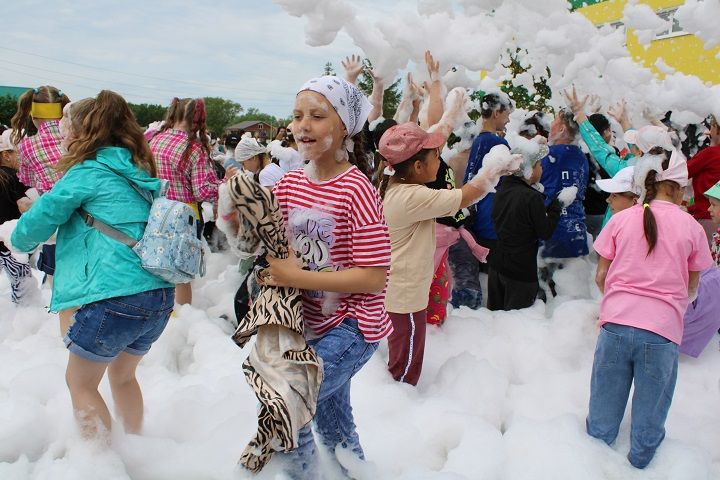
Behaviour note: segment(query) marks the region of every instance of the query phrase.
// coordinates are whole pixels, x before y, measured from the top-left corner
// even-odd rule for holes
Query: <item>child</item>
[[[423,185],[435,179],[440,162],[440,149],[446,142],[446,137],[438,133],[427,133],[414,123],[406,123],[389,128],[380,140],[379,152],[393,171],[390,180],[381,186],[380,194],[383,199],[390,234],[392,258],[386,305],[393,324],[393,332],[388,339],[389,353],[388,369],[396,380],[416,386],[421,372],[424,352],[428,295],[434,271],[435,233],[435,218],[453,215],[459,210],[470,205],[490,192],[502,175],[517,168],[520,162],[519,156],[511,156],[507,147],[502,146],[488,153],[489,159],[473,178],[460,189],[434,190]]]
[[[159,178],[169,181],[169,187],[166,195],[168,199],[184,202],[194,209],[199,229],[197,238],[201,238],[202,224],[199,204],[204,201],[213,203],[217,201],[219,180],[213,168],[206,130],[206,118],[204,99],[174,98],[167,112],[164,124],[149,142],[151,151],[153,153]],[[176,285],[176,300],[179,305],[192,304],[192,290],[191,283]]]
[[[534,304],[539,288],[537,273],[537,256],[540,239],[546,240],[552,235],[560,218],[561,206],[559,201],[555,200],[545,207],[542,194],[531,186],[539,181],[542,174],[542,160],[548,153],[548,146],[529,140],[519,139],[526,147],[512,151],[522,152],[523,158],[523,169],[504,180],[497,193],[493,204],[492,217],[498,237],[497,242],[489,257],[488,292],[487,308],[491,310],[508,310],[525,308]]]
[[[70,105],[68,152],[57,165],[64,175],[51,190],[39,198],[30,210],[21,216],[11,237],[12,248],[22,252],[31,251],[57,231],[57,278],[53,286],[51,309],[79,308],[75,314],[75,321],[64,338],[69,354],[66,378],[76,416],[85,436],[92,437],[98,434],[99,423],[108,431],[111,427],[111,415],[97,389],[107,369],[114,401],[126,431],[136,433],[140,432],[143,416],[142,397],[135,375],[137,365],[163,331],[173,307],[174,292],[171,285],[143,269],[138,256],[127,246],[87,225],[77,210],[81,208],[93,216],[137,239],[143,235],[151,205],[131,185],[159,194],[161,184],[155,177],[155,164],[141,129],[124,99],[111,91],[101,91],[95,99],[85,99]]]
[[[694,216],[705,229],[709,242],[717,225],[708,213],[709,209],[708,198],[704,193],[720,180],[720,126],[715,116],[710,116],[709,123],[709,131],[710,145],[699,152],[687,162],[689,175],[692,180],[692,185],[694,193],[694,204],[688,207],[689,213]]]
[[[50,190],[62,174],[54,168],[62,155],[60,144],[60,122],[63,107],[69,103],[70,99],[58,89],[49,85],[33,88],[22,94],[18,100],[18,108],[10,123],[14,131],[13,142],[18,145],[18,154],[20,165],[18,169],[18,179],[24,184],[35,189],[41,194]],[[38,269],[52,277],[55,273],[55,245],[43,245],[42,252],[38,261]],[[65,331],[70,317],[60,312],[61,331]],[[25,136],[32,125],[38,130],[36,134],[30,137]]]
[[[610,444],[614,442],[624,413],[631,385],[635,383],[632,405],[630,463],[638,469],[648,466],[665,435],[664,425],[671,402],[677,377],[678,347],[683,335],[683,316],[690,300],[695,300],[700,272],[713,264],[708,248],[704,230],[693,218],[678,207],[688,181],[686,164],[677,152],[670,153],[660,148],[652,148],[639,160],[634,173],[634,185],[640,189],[642,205],[636,205],[614,215],[595,241],[594,248],[600,256],[595,280],[604,295],[600,310],[600,331],[593,365],[587,429],[588,434]]]
[[[18,177],[23,184],[37,189],[41,194],[50,190],[62,174],[54,168],[62,154],[60,146],[61,138],[59,126],[63,108],[69,102],[69,98],[56,88],[51,86],[43,86],[34,89],[30,89],[18,99],[18,109],[11,121],[14,136],[13,140],[18,146],[18,151],[20,166],[18,173]],[[38,132],[33,136],[27,137],[26,133],[30,127],[30,119]]]
[[[718,254],[720,247],[720,234],[711,245],[711,253],[716,265],[703,271],[700,275],[697,298],[689,304],[683,319],[683,336],[680,345],[679,352],[696,358],[701,354],[720,327],[720,300],[716,294],[720,289],[720,262]],[[608,201],[613,215],[637,204],[638,194],[633,191],[632,180],[634,167],[626,167],[611,179],[599,180],[597,185],[609,194]],[[720,223],[720,183],[707,191],[705,195],[709,201],[709,213],[716,226]]]
[[[26,91],[18,100],[18,108],[16,114],[12,117],[11,124],[14,134],[13,140],[18,146],[19,165],[18,178],[23,184],[36,189],[41,194],[48,192],[63,174],[55,168],[62,155],[59,122],[63,115],[62,110],[71,100],[54,86],[42,86]],[[46,274],[46,278],[51,278],[55,273],[55,244],[43,245],[36,267]],[[64,336],[72,320],[72,311],[59,311],[61,336]],[[32,124],[38,130],[34,136],[26,136]]]
[[[504,130],[514,109],[512,102],[506,94],[499,92],[486,94],[483,98],[481,106],[482,130],[473,142],[470,152],[463,182],[468,182],[482,167],[485,155],[496,145],[504,145],[509,148],[508,142],[496,133]],[[480,270],[480,265],[470,253],[469,249],[463,241],[450,248],[450,263],[455,275],[457,282],[453,289],[451,302],[455,308],[465,305],[472,309],[480,308],[482,301],[482,291],[476,280],[479,276]],[[475,207],[475,214],[472,229],[479,244],[492,249],[497,238],[491,215],[494,193],[488,193]],[[466,286],[460,280],[468,279]]]
[[[390,244],[380,198],[368,179],[361,132],[371,107],[365,96],[352,84],[333,75],[309,80],[296,95],[291,128],[303,159],[309,162],[304,169],[291,170],[274,187],[293,249],[306,260],[309,270],[301,268],[294,258],[280,260],[269,257],[269,276],[264,280],[267,285],[296,287],[304,290],[302,296],[307,337],[324,362],[324,378],[319,394],[314,422],[316,432],[336,463],[335,448],[346,448],[359,458],[365,458],[353,420],[350,398],[351,379],[376,351],[379,341],[391,333],[392,327],[384,307],[387,270],[390,264]],[[300,430],[298,449],[288,454],[296,478],[318,478],[314,437],[309,425]]]
[[[19,181],[17,177],[18,162],[14,144],[11,138],[12,130],[6,129],[0,136],[0,224],[7,221],[18,219],[23,211],[27,209],[22,200],[29,201],[25,194],[28,188]],[[12,303],[18,303],[28,294],[30,290],[36,288],[29,264],[14,258],[1,240],[0,242],[0,270],[4,270],[10,281],[11,289],[11,299]]]

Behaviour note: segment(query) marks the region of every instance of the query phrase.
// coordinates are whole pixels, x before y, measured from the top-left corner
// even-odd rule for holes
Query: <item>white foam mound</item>
[[[666,425],[667,436],[651,465],[642,473],[632,469],[625,457],[629,447],[629,418],[624,418],[616,444],[612,448],[584,434],[591,370],[597,332],[598,295],[593,284],[594,264],[577,258],[555,273],[559,297],[520,311],[502,312],[454,310],[441,328],[428,326],[424,369],[417,388],[394,382],[386,370],[387,352],[386,342],[352,380],[353,412],[368,463],[358,463],[339,452],[339,456],[355,478],[373,480],[534,480],[579,479],[602,480],[632,479],[675,480],[720,478],[719,350],[717,336],[698,359],[681,357],[677,387]],[[125,435],[115,423],[112,450],[81,442],[75,427],[64,375],[68,355],[59,336],[57,316],[46,313],[50,290],[44,289],[42,301],[32,307],[16,308],[9,302],[9,281],[0,275],[0,479],[51,480],[283,479],[278,462],[273,462],[257,477],[236,470],[237,459],[256,429],[257,401],[240,368],[250,349],[240,349],[229,339],[233,329],[220,315],[233,316],[233,295],[240,282],[237,261],[231,254],[209,254],[207,276],[194,284],[194,305],[182,307],[137,369],[145,400],[144,435]],[[113,404],[106,378],[99,387],[112,412]],[[336,470],[328,470],[326,478],[342,478]]]

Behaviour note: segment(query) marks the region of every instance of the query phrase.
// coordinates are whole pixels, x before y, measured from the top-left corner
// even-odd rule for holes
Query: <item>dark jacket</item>
[[[507,176],[495,195],[492,211],[492,216],[498,237],[498,241],[494,249],[490,251],[489,262],[491,268],[511,279],[528,282],[537,281],[537,256],[540,239],[547,239],[551,237],[559,221],[561,210],[559,202],[555,199],[549,206],[545,207],[543,195],[517,176]]]

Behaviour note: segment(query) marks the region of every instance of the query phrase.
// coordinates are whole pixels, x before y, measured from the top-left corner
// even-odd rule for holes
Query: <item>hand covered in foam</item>
[[[469,97],[466,90],[462,87],[456,87],[448,93],[446,100],[446,106],[443,114],[439,122],[428,129],[429,132],[438,132],[448,137],[455,129],[463,125],[469,118],[466,113],[473,107],[472,102]]]
[[[520,169],[522,165],[523,157],[521,154],[512,154],[506,145],[496,145],[487,153],[483,159],[483,164],[477,174],[468,183],[476,188],[490,192],[494,192],[497,184],[501,176],[508,175]]]
[[[17,220],[11,220],[0,224],[0,240],[10,252],[13,257],[17,260],[22,263],[28,263],[29,259],[29,254],[27,253],[17,251],[12,245],[10,239],[13,231],[17,223]]]
[[[557,198],[562,207],[566,207],[574,202],[577,195],[578,189],[576,186],[570,186],[562,189],[559,194]]]

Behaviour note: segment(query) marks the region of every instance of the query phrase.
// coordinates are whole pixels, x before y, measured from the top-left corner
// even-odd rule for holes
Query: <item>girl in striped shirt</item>
[[[301,156],[308,162],[304,169],[291,170],[274,187],[294,250],[303,258],[309,268],[303,270],[293,257],[284,260],[269,258],[269,275],[266,281],[268,285],[302,288],[306,336],[324,362],[324,378],[319,394],[314,422],[317,433],[336,462],[335,447],[346,448],[360,458],[364,458],[353,420],[350,398],[351,379],[376,351],[379,341],[391,333],[392,327],[384,307],[387,272],[390,264],[390,241],[380,198],[364,171],[366,161],[360,134],[371,109],[370,101],[352,84],[333,75],[309,80],[296,95],[292,127]],[[318,478],[313,433],[309,425],[300,430],[298,448],[289,454],[294,478]]]

